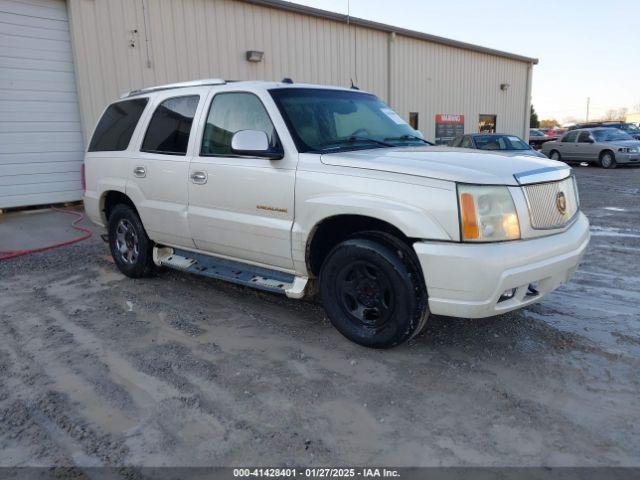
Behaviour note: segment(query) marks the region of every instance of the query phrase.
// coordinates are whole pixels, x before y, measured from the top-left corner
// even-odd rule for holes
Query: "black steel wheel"
[[[346,316],[353,322],[363,327],[373,330],[381,330],[391,318],[394,307],[393,289],[390,280],[376,264],[365,260],[358,260],[346,263],[336,276],[336,292],[339,298],[339,304]]]
[[[426,303],[426,292],[414,262],[410,262],[403,258],[402,253],[382,238],[353,238],[339,244],[329,254],[321,267],[319,287],[321,299],[330,321],[344,336],[361,345],[374,348],[390,348],[407,340],[417,333],[423,327],[427,312]]]

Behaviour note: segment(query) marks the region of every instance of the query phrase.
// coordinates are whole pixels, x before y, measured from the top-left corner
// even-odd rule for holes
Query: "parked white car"
[[[570,168],[564,163],[525,156],[507,157],[489,152],[429,146],[402,118],[372,94],[350,89],[275,82],[229,82],[208,80],[151,88],[130,93],[107,107],[94,132],[85,159],[85,209],[93,221],[108,228],[109,245],[116,264],[124,274],[135,278],[147,275],[156,266],[166,266],[300,298],[318,293],[330,320],[347,338],[368,347],[387,348],[405,341],[422,330],[429,313],[470,318],[493,316],[533,303],[571,278],[588,244],[588,219],[580,212],[576,184]]]

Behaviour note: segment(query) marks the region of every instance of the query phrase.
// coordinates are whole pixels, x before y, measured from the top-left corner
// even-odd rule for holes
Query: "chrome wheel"
[[[560,160],[560,155],[557,151],[553,151],[550,158],[554,160]]]
[[[116,249],[123,263],[131,265],[131,264],[135,264],[139,256],[139,242],[138,235],[133,225],[126,219],[121,219],[118,223],[116,229],[116,236],[115,241]]]

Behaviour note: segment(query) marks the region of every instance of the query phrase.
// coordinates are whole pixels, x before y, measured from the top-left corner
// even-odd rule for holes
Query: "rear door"
[[[287,270],[293,269],[291,246],[291,232],[294,216],[294,191],[297,150],[284,146],[284,158],[277,160],[233,154],[231,147],[231,139],[234,133],[241,130],[258,130],[266,132],[273,147],[282,142],[274,124],[278,126],[279,131],[288,135],[281,117],[274,118],[267,112],[276,112],[276,107],[268,93],[225,90],[214,94],[202,126],[198,129],[203,133],[198,152],[191,161],[188,186],[189,194],[188,216],[190,229],[197,249],[218,255]]]
[[[154,95],[146,120],[146,126],[137,140],[137,150],[130,160],[127,193],[133,200],[138,210],[148,235],[156,242],[172,246],[187,247],[194,247],[187,219],[188,181],[189,163],[195,147],[195,141],[192,134],[194,119],[199,111],[206,89],[198,88],[186,88],[164,92]]]

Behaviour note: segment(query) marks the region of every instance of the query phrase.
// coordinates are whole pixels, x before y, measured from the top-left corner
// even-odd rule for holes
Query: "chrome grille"
[[[574,216],[578,210],[578,200],[577,193],[573,177],[569,177],[561,181],[528,185],[523,186],[523,188],[529,209],[531,224],[534,229],[547,229],[560,228],[567,224]],[[566,206],[564,213],[560,209],[562,200],[558,198],[564,195]]]

